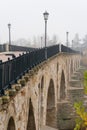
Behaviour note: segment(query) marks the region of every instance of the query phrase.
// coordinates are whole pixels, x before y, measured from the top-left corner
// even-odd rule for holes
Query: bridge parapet
[[[45,57],[45,48],[41,48],[43,49],[37,49],[33,51],[29,52],[28,52],[25,54],[18,56],[20,57],[15,58],[15,57],[11,60],[1,63],[0,64],[0,94],[4,94],[4,90],[10,87],[11,84],[17,81],[17,79],[18,79],[25,73],[29,70],[30,70],[35,66],[46,60]],[[56,46],[47,47],[47,57],[48,59],[58,54],[59,52],[59,45],[54,45]],[[63,52],[67,54],[67,51],[69,54],[78,53],[74,51],[69,48],[67,49],[68,48],[62,45],[61,49],[62,51]]]
[[[13,120],[14,120],[15,123],[14,130],[18,129],[20,130],[24,130],[30,128],[33,130],[37,130],[41,128],[42,126],[47,124],[52,127],[56,127],[57,129],[57,103],[60,102],[67,101],[68,97],[68,91],[69,87],[68,82],[68,73],[70,77],[71,75],[71,60],[74,60],[72,68],[76,63],[78,63],[78,69],[79,67],[79,62],[77,62],[80,59],[80,55],[76,53],[75,54],[69,53],[68,54],[64,52],[60,53],[54,52],[54,55],[53,55],[46,60],[44,58],[43,62],[39,62],[36,64],[32,66],[34,59],[36,62],[35,55],[38,60],[41,53],[44,49],[40,50],[35,50],[37,51],[25,54],[19,57],[9,61],[8,64],[2,63],[4,69],[5,69],[4,74],[7,72],[10,73],[10,66],[12,70],[13,68],[13,75],[15,71],[15,68],[17,72],[17,76],[19,75],[22,69],[22,65],[26,63],[26,67],[23,66],[24,68],[19,78],[16,77],[16,85],[14,81],[7,90],[6,88],[4,92],[5,95],[1,97],[0,102],[1,100],[1,104],[0,109],[1,109],[0,114],[1,119],[0,122],[0,129],[4,130],[8,130],[7,127],[10,130],[12,126],[9,126],[9,122]],[[6,64],[6,66],[8,65],[8,68],[4,68]],[[27,68],[28,65],[31,65],[29,69],[29,67]],[[43,57],[44,53],[40,56]],[[33,60],[31,57],[29,56],[33,56]],[[30,112],[31,113],[33,114],[31,116]],[[6,125],[4,127],[3,123],[4,124]],[[14,64],[15,62],[15,66],[14,68]],[[53,120],[54,118],[55,116],[55,120]],[[22,62],[21,63],[21,64],[18,63]],[[7,83],[9,82],[4,82]]]

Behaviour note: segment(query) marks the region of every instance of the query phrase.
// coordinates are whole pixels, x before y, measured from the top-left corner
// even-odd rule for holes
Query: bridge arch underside
[[[65,80],[64,71],[62,70],[61,78],[60,87],[60,100],[64,100],[66,96],[65,91]]]
[[[44,109],[43,106],[43,102],[44,98],[43,100],[43,94],[44,82],[44,76],[42,76],[41,83],[41,97],[40,95],[41,99],[41,103],[40,107],[42,108],[40,108],[41,112],[40,110],[41,120],[41,124],[43,124],[43,113]]]
[[[56,112],[55,105],[55,96],[54,83],[52,79],[51,78],[49,85],[47,97],[47,103],[46,116],[46,125],[53,127],[55,127],[55,123],[54,125]]]
[[[30,98],[29,105],[29,110],[28,117],[27,130],[36,130],[35,121],[34,115],[33,106]]]
[[[73,72],[73,60],[71,60],[71,75]]]
[[[16,130],[15,127],[15,125],[13,117],[12,116],[9,120],[7,130]]]

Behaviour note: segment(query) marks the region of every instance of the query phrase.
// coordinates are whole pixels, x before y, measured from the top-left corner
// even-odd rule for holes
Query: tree
[[[80,45],[80,40],[79,35],[80,34],[76,33],[74,38],[73,41],[74,47],[79,47]]]
[[[54,34],[52,40],[54,44],[57,44],[58,40],[58,38],[56,34]]]
[[[76,119],[76,125],[74,129],[75,130],[79,130],[85,128],[87,130],[87,113],[85,108],[82,102],[80,101],[81,102],[76,102],[74,105],[75,110],[76,108],[76,112],[78,116]],[[87,70],[84,74],[84,91],[86,95],[87,93]]]
[[[58,41],[58,38],[56,34],[54,34],[52,38],[53,39],[48,39],[48,44],[49,46],[56,45]]]
[[[87,44],[87,33],[83,39],[83,44]]]

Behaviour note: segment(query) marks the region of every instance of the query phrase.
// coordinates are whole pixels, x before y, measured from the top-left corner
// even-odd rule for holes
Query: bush
[[[75,104],[74,102],[74,107],[78,116],[76,119],[76,125],[74,129],[75,130],[87,129],[87,113],[85,108],[82,102],[76,102]],[[85,71],[84,76],[84,91],[86,95],[87,93],[87,71]]]

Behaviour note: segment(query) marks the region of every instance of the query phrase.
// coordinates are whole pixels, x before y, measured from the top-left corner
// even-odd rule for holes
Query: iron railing
[[[16,82],[17,80],[18,79],[25,73],[29,70],[33,68],[33,67],[46,60],[45,57],[45,48],[40,48],[42,49],[36,49],[30,52],[25,52],[27,53],[19,56],[20,57],[15,58],[15,57],[11,60],[9,60],[5,62],[0,62],[0,95],[4,94],[4,90],[8,88],[10,88],[11,84]],[[47,58],[49,58],[55,55],[59,52],[59,45],[53,45],[55,46],[51,46],[46,48],[47,50]],[[62,52],[66,52],[68,51],[70,53],[75,53],[75,51],[74,51],[69,48],[68,49],[67,51],[67,47],[66,47],[62,45],[61,44],[61,48]]]

